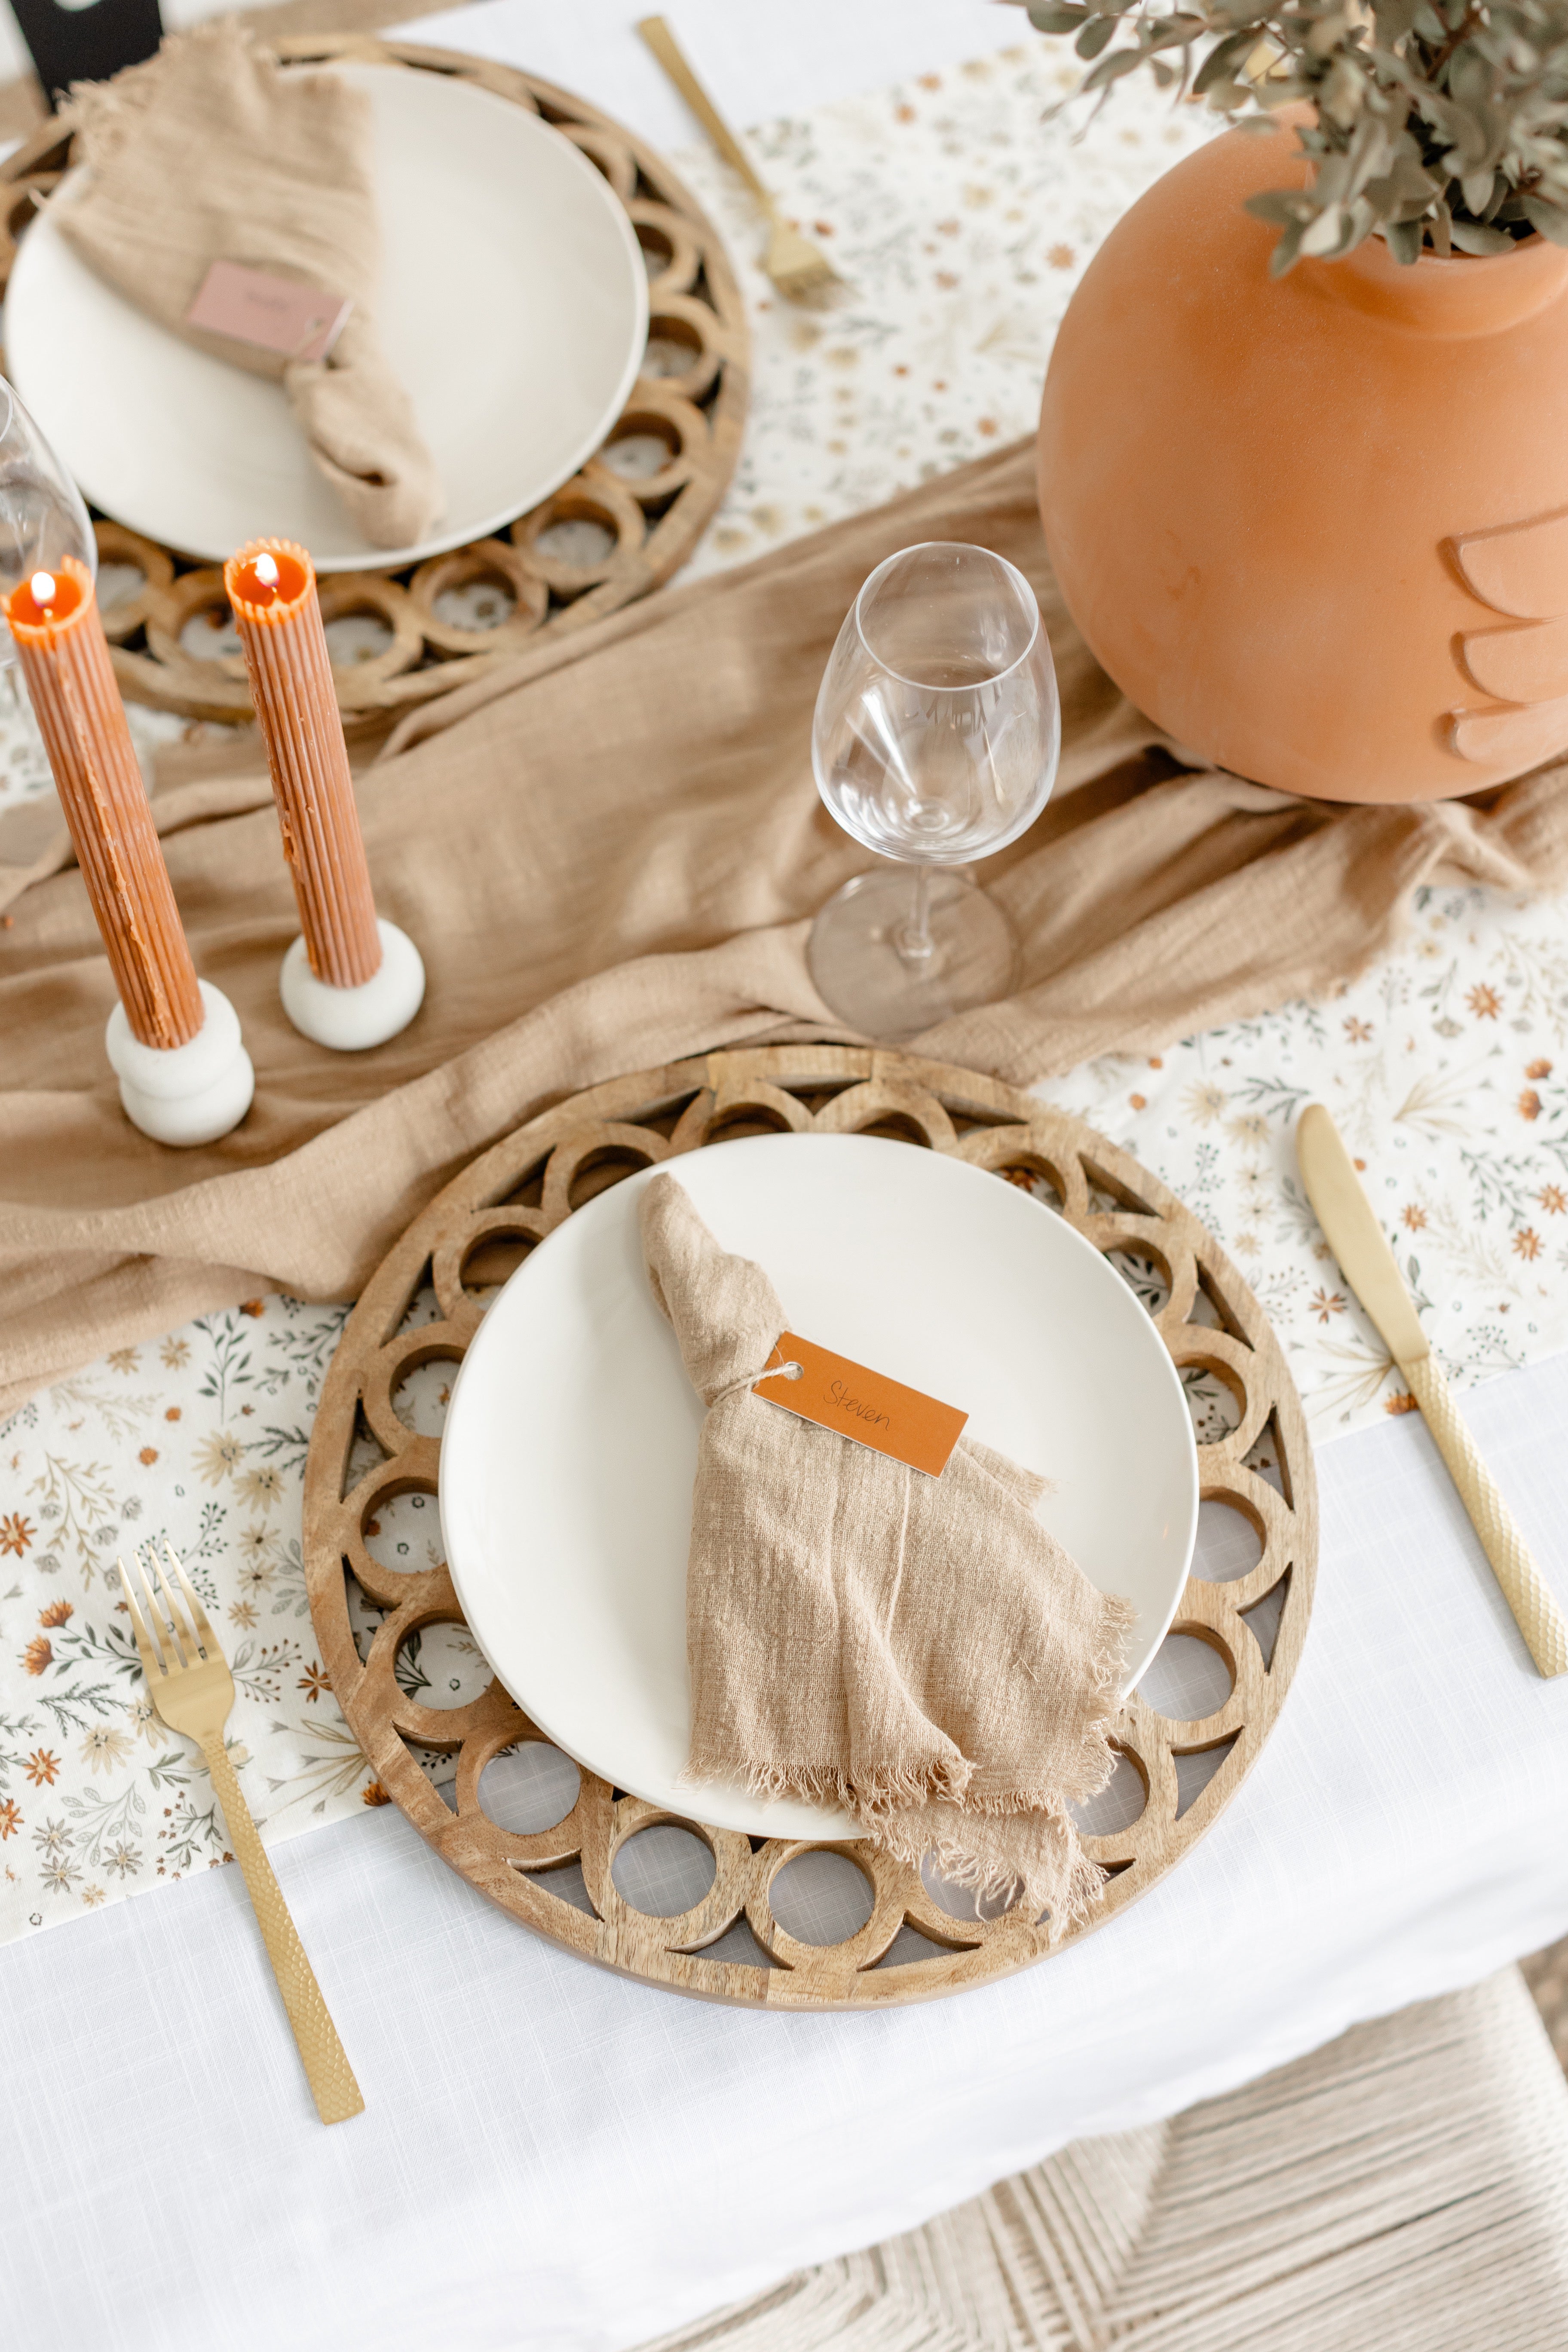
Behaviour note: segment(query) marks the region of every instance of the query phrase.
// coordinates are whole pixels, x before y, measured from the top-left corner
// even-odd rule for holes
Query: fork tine
[[[218,1645],[204,1607],[171,1543],[165,1539],[164,1550],[177,1578],[200,1643],[208,1655],[216,1654]]]
[[[144,1548],[139,1543],[132,1550],[132,1564],[136,1574],[142,1608],[164,1675],[179,1672],[184,1662],[161,1601],[154,1573],[155,1557],[147,1546],[148,1557],[144,1557]]]
[[[186,1668],[198,1663],[199,1652],[194,1633],[186,1622],[182,1606],[173,1589],[159,1559],[155,1546],[149,1541],[147,1550],[165,1612],[170,1622],[179,1664]]]
[[[132,1572],[122,1557],[116,1559],[123,1592],[131,1617],[133,1633],[145,1677],[150,1684],[162,1678],[166,1672],[148,1623],[143,1618]]]

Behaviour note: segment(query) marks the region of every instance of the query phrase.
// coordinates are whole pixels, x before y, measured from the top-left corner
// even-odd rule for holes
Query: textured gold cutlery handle
[[[1447,1382],[1435,1358],[1427,1355],[1403,1365],[1422,1413],[1436,1441],[1533,1659],[1543,1677],[1568,1672],[1568,1622],[1542,1580],[1526,1544],[1459,1413]]]
[[[363,2112],[364,2102],[241,1790],[236,1773],[219,1738],[202,1744],[208,1768],[321,2118],[328,2126]]]
[[[760,177],[746,152],[696,77],[665,19],[657,16],[639,20],[637,29],[726,162],[734,169],[763,205],[773,211],[773,196]]]

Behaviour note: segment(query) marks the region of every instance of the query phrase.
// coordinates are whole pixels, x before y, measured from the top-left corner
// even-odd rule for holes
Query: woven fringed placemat
[[[616,1080],[557,1105],[479,1157],[427,1206],[374,1272],[350,1319],[324,1385],[305,1475],[304,1543],[311,1616],[337,1699],[383,1790],[459,1874],[507,1911],[566,1948],[645,1981],[710,1998],[791,2009],[855,2008],[929,1999],[1012,1972],[1051,1949],[1046,1927],[1030,1916],[958,1916],[916,1873],[861,1842],[832,1842],[868,1882],[869,1916],[839,1943],[810,1943],[787,1931],[770,1900],[781,1873],[811,1847],[682,1822],[712,1853],[713,1879],[702,1899],[674,1917],[637,1910],[616,1880],[616,1856],[644,1830],[679,1819],[582,1772],[576,1799],[555,1826],[521,1834],[492,1822],[480,1802],[481,1775],[501,1751],[542,1738],[497,1680],[467,1706],[434,1707],[398,1667],[405,1645],[432,1627],[463,1622],[447,1567],[391,1568],[369,1548],[382,1512],[399,1497],[438,1494],[438,1438],[412,1425],[403,1384],[423,1366],[459,1364],[498,1279],[586,1200],[634,1170],[749,1133],[874,1133],[960,1157],[1033,1192],[1110,1257],[1136,1286],[1186,1383],[1205,1383],[1225,1408],[1198,1432],[1201,1494],[1237,1513],[1259,1547],[1255,1565],[1226,1582],[1188,1578],[1171,1632],[1206,1643],[1229,1676],[1228,1696],[1201,1720],[1173,1720],[1133,1693],[1112,1738],[1143,1800],[1125,1827],[1085,1839],[1110,1882],[1086,1934],[1114,1917],[1192,1849],[1235,1792],[1275,1723],[1300,1655],[1311,1604],[1317,1558],[1316,1486],[1304,1416],[1279,1344],[1257,1297],[1198,1219],[1137,1162],[1082,1122],[989,1077],[884,1050],[794,1045],[716,1054]],[[451,1802],[426,1775],[431,1750],[458,1753]],[[744,1921],[755,1959],[706,1956]],[[1182,1789],[1184,1759],[1218,1763],[1194,1794]]]

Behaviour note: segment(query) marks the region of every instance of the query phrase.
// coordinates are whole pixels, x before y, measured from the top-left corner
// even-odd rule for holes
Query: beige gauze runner
[[[1016,562],[1039,593],[1064,693],[1064,764],[1053,803],[1027,835],[978,871],[1018,928],[1022,985],[1005,1003],[942,1024],[912,1048],[1026,1084],[1112,1050],[1152,1052],[1191,1032],[1323,990],[1360,970],[1395,937],[1411,887],[1441,873],[1530,891],[1568,881],[1568,765],[1557,764],[1475,803],[1366,808],[1300,802],[1215,772],[1190,772],[1096,667],[1068,622],[1050,574],[1035,504],[1032,447],[1022,444],[739,570],[660,593],[539,649],[416,716],[400,747],[357,782],[378,909],[408,930],[426,960],[428,994],[412,1027],[374,1052],[335,1055],[297,1035],[278,1003],[278,968],[298,924],[265,769],[171,785],[153,804],[197,964],[236,1003],[258,1072],[257,1101],[240,1129],[216,1144],[182,1152],[153,1144],[124,1120],[101,1043],[114,990],[79,874],[42,870],[36,815],[15,847],[0,820],[0,904],[11,866],[11,928],[0,928],[0,1408],[102,1352],[270,1287],[311,1299],[350,1299],[419,1206],[467,1160],[564,1093],[688,1053],[782,1035],[846,1037],[809,983],[804,948],[812,913],[869,859],[819,804],[808,750],[815,696],[837,629],[865,575],[891,550],[929,538],[980,541]]]
[[[58,230],[89,266],[161,325],[228,362],[281,381],[316,465],[363,535],[377,548],[405,548],[424,539],[443,515],[446,497],[405,393],[382,347],[375,320],[382,270],[371,100],[331,70],[283,69],[228,18],[167,39],[156,56],[103,83],[74,86],[68,116],[77,129],[76,160],[88,167],[49,207]],[[298,360],[190,325],[185,316],[214,262],[232,262],[352,300],[354,307],[326,359]]]
[[[1047,1480],[963,1434],[939,1475],[931,1475],[800,1418],[752,1391],[788,1319],[764,1268],[720,1246],[675,1176],[660,1172],[644,1192],[640,1226],[650,1286],[675,1332],[688,1376],[709,1408],[700,1433],[686,1596],[693,1727],[686,1777],[844,1807],[876,1844],[917,1869],[929,1852],[948,1881],[1049,1911],[1052,1940],[1098,1902],[1104,1874],[1083,1852],[1068,1807],[1103,1789],[1116,1761],[1107,1736],[1121,1709],[1120,1675],[1132,1604],[1099,1591],[1033,1514]]]

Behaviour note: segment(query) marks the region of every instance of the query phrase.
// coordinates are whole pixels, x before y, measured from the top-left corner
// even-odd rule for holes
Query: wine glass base
[[[996,1001],[1011,992],[1017,966],[1017,944],[1007,917],[965,875],[953,869],[932,870],[930,884],[931,954],[917,960],[899,951],[911,911],[915,877],[910,866],[874,869],[849,881],[819,911],[807,941],[807,965],[817,992],[843,1023],[867,1035],[896,1041],[913,1036],[956,1013]]]

